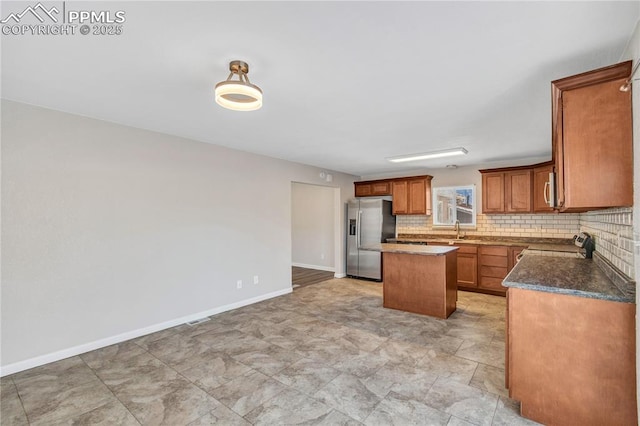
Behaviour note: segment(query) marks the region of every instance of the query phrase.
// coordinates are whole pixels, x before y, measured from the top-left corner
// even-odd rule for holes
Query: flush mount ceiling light
[[[225,108],[238,111],[252,111],[261,108],[262,104],[262,90],[257,86],[250,83],[247,75],[249,71],[249,65],[242,61],[236,60],[230,62],[229,67],[230,73],[227,80],[217,83],[215,87],[215,97],[216,103]],[[232,80],[234,74],[238,76],[239,80]]]
[[[633,83],[633,78],[640,65],[640,61],[638,61],[634,67],[629,77],[625,82],[619,89],[620,91],[625,92],[626,92],[630,91],[632,83]]]
[[[461,148],[456,148],[444,150],[425,153],[406,155],[385,158],[389,161],[396,163],[414,161],[446,157],[459,155],[463,155],[467,154],[467,149],[459,147]]]

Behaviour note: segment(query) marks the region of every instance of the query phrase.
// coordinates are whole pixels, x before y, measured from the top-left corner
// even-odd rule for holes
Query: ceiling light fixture
[[[627,92],[631,89],[631,85],[633,81],[633,77],[638,69],[640,64],[640,60],[638,60],[632,71],[630,76],[629,77],[625,82],[619,89],[619,90],[623,92]]]
[[[460,148],[456,148],[444,150],[418,154],[405,155],[385,158],[389,161],[396,163],[438,158],[460,155],[465,155],[468,151],[464,148],[458,147]]]
[[[262,104],[262,91],[258,86],[251,84],[247,75],[249,71],[249,65],[245,62],[237,60],[230,62],[229,67],[230,73],[227,80],[217,83],[215,87],[215,97],[216,103],[225,108],[238,111],[252,111],[261,108]],[[232,80],[233,74],[238,75],[239,80]]]

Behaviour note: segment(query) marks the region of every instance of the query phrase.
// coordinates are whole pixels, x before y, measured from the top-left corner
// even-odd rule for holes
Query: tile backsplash
[[[487,215],[479,214],[476,219],[476,229],[468,230],[463,227],[462,232],[468,236],[479,235],[542,238],[571,238],[580,230],[580,214],[542,214],[520,215]],[[396,230],[398,234],[453,234],[453,227],[433,227],[431,216],[421,216],[413,215],[403,216],[397,215],[396,220]]]
[[[634,267],[633,208],[620,208],[618,209],[613,209],[594,211],[580,214],[580,230],[591,234],[594,238],[596,246],[596,250],[601,254],[622,272],[629,277],[635,279]]]
[[[588,232],[595,238],[596,250],[628,277],[635,279],[634,272],[633,208],[619,208],[617,209],[600,210],[585,213],[561,214],[501,215],[478,215],[476,227],[473,231],[462,228],[462,232],[468,236],[481,235],[513,237],[552,238],[571,238],[580,231]],[[396,219],[396,228],[397,234],[446,234],[450,235],[454,232],[453,227],[433,227],[431,216],[410,215],[404,216],[398,215]]]

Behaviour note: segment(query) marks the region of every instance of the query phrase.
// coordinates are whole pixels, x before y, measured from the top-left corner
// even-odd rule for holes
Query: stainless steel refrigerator
[[[351,200],[347,204],[347,276],[365,278],[381,281],[382,277],[381,253],[376,251],[361,250],[361,247],[386,242],[386,239],[395,237],[395,230],[396,218],[392,214],[392,206],[390,200],[360,198]]]

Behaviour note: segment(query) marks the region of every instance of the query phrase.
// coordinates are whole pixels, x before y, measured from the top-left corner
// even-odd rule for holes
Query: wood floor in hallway
[[[334,278],[334,273],[329,271],[325,271],[292,266],[292,285],[296,288],[318,283]]]

